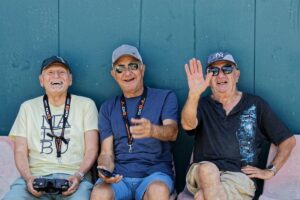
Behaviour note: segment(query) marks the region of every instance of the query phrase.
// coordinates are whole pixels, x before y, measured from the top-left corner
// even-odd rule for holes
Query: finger
[[[141,124],[142,123],[142,119],[132,118],[131,119],[131,123],[136,124]]]
[[[188,64],[185,64],[184,68],[185,66],[185,70],[188,80],[190,78],[191,74]]]
[[[120,175],[116,175],[113,177],[107,178],[105,182],[110,183],[115,183],[119,181],[120,179]]]
[[[138,125],[134,126],[130,126],[130,132],[133,134],[142,134],[144,131],[144,126]]]
[[[119,176],[116,181],[116,183],[120,181],[123,177],[124,176]]]
[[[202,66],[200,60],[197,60],[196,62],[197,68],[196,66],[196,70],[199,74],[201,79],[202,77],[203,79]]]
[[[98,174],[99,178],[105,181],[107,178],[100,172],[98,172]]]
[[[145,136],[147,135],[142,133],[140,134],[134,134],[132,135],[134,139],[140,139],[145,138],[150,136]]]
[[[211,72],[206,75],[205,83],[208,87],[209,85],[209,84],[213,76],[213,73]]]
[[[195,59],[194,58],[189,61],[189,62],[191,74],[194,74],[195,72],[195,66],[194,61]]]

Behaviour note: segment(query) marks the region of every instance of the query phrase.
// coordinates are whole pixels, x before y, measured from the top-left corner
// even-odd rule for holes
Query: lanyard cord
[[[46,117],[50,127],[51,133],[47,133],[48,136],[52,138],[55,138],[55,142],[57,153],[57,157],[60,158],[61,156],[61,151],[62,141],[66,144],[68,144],[68,141],[64,138],[64,134],[65,128],[69,114],[70,109],[71,97],[70,93],[67,93],[64,110],[63,117],[63,125],[62,129],[61,134],[60,136],[56,136],[54,133],[52,122],[52,117],[49,104],[48,97],[46,94],[44,95],[43,100]]]
[[[132,135],[130,131],[130,123],[128,119],[127,113],[127,109],[126,102],[124,95],[122,93],[120,104],[121,102],[121,108],[123,120],[124,121],[127,134],[128,140],[129,152],[132,152],[133,139]],[[142,111],[144,107],[147,95],[147,89],[145,86],[140,100],[137,109],[136,118],[139,119],[140,119],[142,112]]]

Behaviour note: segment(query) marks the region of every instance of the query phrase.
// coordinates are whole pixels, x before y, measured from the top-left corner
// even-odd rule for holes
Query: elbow
[[[291,148],[294,148],[295,147],[297,142],[296,141],[296,140],[295,136],[290,137],[292,138],[288,138],[291,140],[290,143]]]
[[[173,137],[169,140],[171,141],[176,141],[179,131],[178,132],[178,127],[176,127],[174,131]]]
[[[279,143],[279,148],[282,149],[286,149],[290,151],[292,151],[292,150],[296,145],[296,140],[295,136],[292,136],[290,137],[285,140],[280,144]]]
[[[181,124],[183,129],[186,130],[192,130],[196,128],[196,126],[192,126],[192,125],[183,120],[181,120]]]

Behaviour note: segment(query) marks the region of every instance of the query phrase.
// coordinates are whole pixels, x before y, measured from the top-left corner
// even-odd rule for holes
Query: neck
[[[234,92],[227,94],[229,93],[225,94],[214,94],[213,93],[212,98],[215,100],[219,102],[223,105],[223,107],[231,104],[235,104],[239,100],[241,96],[241,92],[237,90],[234,91]]]
[[[123,91],[124,96],[127,98],[131,98],[139,96],[141,96],[144,90],[144,86],[142,86],[142,87],[135,91],[131,91],[129,92]]]
[[[67,96],[67,92],[60,94],[47,94],[48,98],[50,104],[56,106],[60,106],[64,104],[65,104],[66,96]]]

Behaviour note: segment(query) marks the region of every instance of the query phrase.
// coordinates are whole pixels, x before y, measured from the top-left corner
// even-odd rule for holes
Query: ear
[[[238,83],[240,75],[240,70],[236,70],[235,73],[235,79],[236,83]]]
[[[145,64],[142,64],[141,68],[142,72],[142,76],[144,77],[145,70],[146,66]]]
[[[40,86],[43,87],[44,87],[44,84],[43,81],[44,83],[43,79],[42,74],[40,74],[39,77]]]
[[[115,72],[112,68],[111,70],[111,74],[114,79],[116,79],[115,75],[116,77]]]
[[[72,79],[73,81],[72,74],[70,74],[70,81],[69,86],[73,85],[72,84]]]

